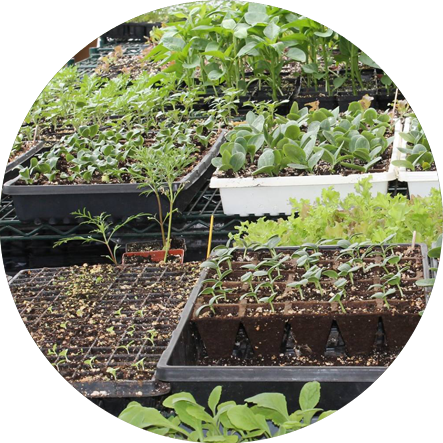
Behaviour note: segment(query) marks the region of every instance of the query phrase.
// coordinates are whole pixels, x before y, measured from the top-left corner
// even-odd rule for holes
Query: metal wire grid
[[[203,190],[198,193],[184,212],[175,216],[174,220],[173,235],[186,237],[207,236],[210,224],[210,217],[214,214],[214,236],[226,236],[231,232],[235,232],[235,227],[245,220],[256,221],[259,217],[252,215],[248,217],[228,216],[223,213],[219,190],[210,188],[208,182]],[[0,212],[0,237],[3,242],[26,240],[53,240],[87,231],[84,226],[74,225],[54,225],[44,224],[38,225],[21,223],[17,218],[14,209],[12,199],[5,195],[1,201]],[[137,236],[144,237],[157,237],[159,233],[156,222],[148,223],[133,223],[118,235],[123,238]],[[391,184],[389,191],[392,195],[407,194],[407,184],[396,181]],[[281,214],[277,216],[267,216],[271,219],[276,219],[286,216]]]
[[[105,275],[100,283],[99,297],[93,292],[88,297],[82,296],[83,307],[81,316],[72,315],[72,298],[80,295],[71,293],[69,289],[76,280],[79,285],[90,283],[82,282],[82,268],[46,268],[20,272],[10,283],[11,291],[21,316],[34,340],[48,359],[67,380],[80,382],[108,379],[127,380],[131,379],[146,380],[151,379],[160,356],[168,344],[169,338],[177,323],[181,306],[185,304],[188,289],[196,282],[187,269],[177,271],[170,267],[160,268],[149,265],[132,265],[119,268],[108,266],[112,270],[110,275]],[[158,292],[156,286],[161,281],[168,292]],[[108,368],[117,372],[107,372]]]

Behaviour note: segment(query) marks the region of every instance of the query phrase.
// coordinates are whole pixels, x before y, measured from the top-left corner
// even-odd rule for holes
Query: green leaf
[[[194,398],[191,394],[186,392],[182,392],[182,393],[173,394],[166,398],[163,402],[163,407],[173,409],[174,407],[174,403],[178,402],[179,401],[185,401],[190,403],[197,404]],[[204,262],[201,266],[203,267]]]
[[[222,21],[222,27],[226,29],[232,30],[236,27],[236,23],[235,20],[231,19],[226,19]]]
[[[433,286],[435,282],[435,278],[430,278],[426,279],[422,279],[417,281],[416,284],[417,286],[422,287],[431,287]]]
[[[333,82],[334,88],[337,89],[341,87],[345,82],[346,81],[346,77],[336,77]]]
[[[215,436],[209,436],[205,437],[204,442],[215,443],[221,442],[222,443],[237,443],[238,441],[238,436],[236,435],[227,435],[225,436],[217,435]]]
[[[258,169],[271,166],[275,165],[274,164],[275,157],[272,150],[268,149],[269,150],[265,150],[259,158],[258,161]]]
[[[274,23],[270,23],[264,30],[264,35],[272,41],[276,40],[280,32],[281,28],[277,25]]]
[[[286,421],[289,419],[287,408],[286,398],[283,394],[279,393],[263,393],[257,395],[253,397],[248,398],[244,401],[248,402],[253,403],[261,407],[270,409],[276,411],[282,415]]]
[[[244,15],[245,20],[249,25],[254,26],[258,24],[266,24],[269,20],[269,16],[265,13],[267,12],[249,12]]]
[[[379,51],[375,49],[367,48],[368,49],[364,49],[362,54],[360,54],[359,59],[362,63],[371,67],[372,68],[381,69],[385,70],[385,65],[383,61],[383,58]]]
[[[335,410],[328,410],[330,411],[326,411],[322,412],[318,418],[318,422],[319,421],[323,419],[326,418],[336,412]]]
[[[227,413],[229,419],[236,428],[243,431],[251,431],[256,430],[261,428],[261,424],[257,420],[253,412],[245,405],[236,405],[229,409]]]
[[[211,423],[213,422],[213,418],[206,412],[205,412],[204,408],[198,405],[196,405],[190,404],[190,405],[186,407],[186,412],[193,417],[199,420],[203,421],[207,423]]]
[[[243,168],[244,164],[245,164],[246,158],[245,154],[241,152],[236,152],[230,159],[230,165],[231,165],[234,172],[238,172],[239,170]]]
[[[161,44],[166,48],[171,51],[180,52],[183,50],[186,44],[184,40],[181,38],[174,37],[170,37],[166,36],[161,40]]]
[[[239,58],[243,56],[244,55],[246,55],[251,51],[258,46],[258,42],[254,41],[252,41],[243,46],[237,54],[236,57]]]
[[[436,247],[429,250],[428,255],[431,258],[440,258],[441,254],[441,245],[440,247]]]
[[[297,146],[289,143],[284,145],[283,150],[286,156],[289,158],[291,162],[302,164],[306,161],[306,155],[304,151],[304,150]]]
[[[298,48],[292,47],[294,48],[290,48],[287,53],[287,57],[291,59],[296,61],[303,62],[303,64],[306,60],[306,56],[305,52]]]
[[[313,381],[314,382],[309,382],[305,384],[301,390],[299,398],[299,403],[302,410],[312,409],[316,407],[320,399],[320,383]]]
[[[415,169],[414,165],[410,162],[406,160],[395,160],[391,162],[393,165],[399,167],[403,167],[407,169],[414,170],[416,170]]]
[[[217,411],[217,406],[220,401],[221,396],[222,388],[221,386],[216,386],[209,395],[208,404],[209,408],[215,416],[216,409]]]

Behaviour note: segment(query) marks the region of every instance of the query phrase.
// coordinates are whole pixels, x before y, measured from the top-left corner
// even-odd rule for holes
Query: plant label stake
[[[210,256],[212,240],[213,227],[214,221],[214,216],[212,213],[210,220],[209,236],[208,241],[207,254],[207,258]]]
[[[6,356],[0,348],[0,429],[2,437],[1,439],[2,443],[24,443],[25,441],[20,425],[20,416],[18,411],[18,407],[12,392],[12,382],[6,367]]]

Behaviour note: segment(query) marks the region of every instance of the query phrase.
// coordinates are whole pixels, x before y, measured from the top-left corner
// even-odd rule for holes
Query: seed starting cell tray
[[[77,267],[28,270],[22,271],[10,281],[10,288],[18,310],[36,344],[59,373],[83,394],[89,398],[130,397],[146,397],[166,394],[169,390],[168,384],[154,382],[153,377],[158,360],[168,344],[170,336],[177,324],[188,295],[195,283],[198,270],[195,264],[158,266],[148,265],[121,266],[101,265]]]

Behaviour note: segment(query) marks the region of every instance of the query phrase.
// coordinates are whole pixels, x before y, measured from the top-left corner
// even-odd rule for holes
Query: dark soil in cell
[[[86,182],[80,175],[71,181],[67,178],[61,178],[62,173],[70,175],[74,164],[68,161],[63,153],[57,161],[56,168],[58,172],[51,182],[45,175],[41,175],[33,181],[32,185],[65,185],[88,184],[100,184],[135,183],[134,179],[127,173],[123,173],[118,177],[106,176],[106,178],[97,170],[92,174],[92,178]],[[190,164],[183,172],[182,177],[177,178],[178,181],[192,171],[195,167],[209,151],[222,132],[222,128],[211,132],[201,134],[205,136],[211,135],[207,146],[203,146],[201,142],[196,137],[194,140],[195,151],[190,157]],[[118,166],[120,169],[134,163],[136,161],[128,156],[125,162],[121,162]],[[148,135],[145,138],[145,146],[151,146],[156,140]],[[19,180],[16,184],[26,186],[25,182]],[[70,153],[75,156],[76,152],[74,150]]]
[[[240,258],[240,262],[232,262],[233,271],[220,286],[227,294],[218,289],[216,274],[212,269],[209,273],[215,281],[205,282],[201,289],[213,287],[213,293],[203,294],[200,289],[195,306],[208,306],[200,312],[195,309],[192,321],[200,331],[200,323],[204,322],[205,330],[202,336],[203,343],[211,342],[211,358],[225,357],[234,344],[226,344],[224,355],[218,354],[216,349],[217,331],[224,325],[223,320],[233,322],[232,315],[226,316],[224,312],[237,309],[235,317],[235,329],[246,331],[241,346],[248,346],[254,358],[262,356],[264,360],[281,355],[290,333],[301,355],[305,352],[311,356],[324,356],[333,324],[341,340],[341,352],[348,356],[369,355],[377,344],[380,350],[398,351],[405,344],[415,328],[426,305],[426,290],[416,285],[417,279],[426,278],[427,271],[421,246],[393,245],[368,249],[364,247],[350,254],[359,257],[363,255],[363,266],[378,265],[364,272],[360,269],[353,272],[353,282],[347,274],[335,276],[322,274],[319,282],[305,280],[300,289],[288,286],[301,280],[307,269],[297,265],[295,256],[284,262],[285,270],[281,272],[284,279],[271,283],[272,288],[258,286],[261,278],[271,280],[266,276],[244,283],[240,278],[249,271],[241,267],[245,263],[256,264],[270,257],[270,251],[249,251],[245,254],[238,250],[232,259]],[[344,254],[342,249],[335,247],[319,247],[322,255],[314,265],[314,270],[333,270],[339,273],[342,265],[350,260],[348,253]],[[278,248],[279,259],[292,256],[297,249],[287,250]],[[339,290],[335,284],[340,278],[345,280],[344,291],[338,300]],[[386,284],[396,273],[400,276],[396,283]],[[395,259],[398,263],[382,264],[385,258]],[[388,291],[392,292],[381,298],[380,293]],[[370,286],[384,283],[384,288]],[[366,258],[364,252],[371,252]],[[250,295],[253,290],[257,296]],[[315,251],[308,250],[309,255]]]
[[[394,361],[398,354],[387,352],[375,352],[368,356],[354,356],[328,357],[322,356],[316,357],[289,355],[281,354],[283,355],[274,356],[269,359],[261,357],[257,357],[246,359],[233,357],[220,359],[212,359],[206,356],[199,362],[198,366],[279,366],[283,367],[288,366],[388,366]]]
[[[99,265],[67,268],[43,269],[22,272],[11,283],[11,291],[21,316],[34,340],[53,366],[70,382],[81,382],[119,380],[151,380],[157,363],[179,320],[182,310],[197,279],[199,271],[198,264],[161,264],[129,265],[116,267],[111,265]]]

